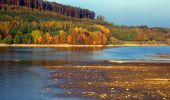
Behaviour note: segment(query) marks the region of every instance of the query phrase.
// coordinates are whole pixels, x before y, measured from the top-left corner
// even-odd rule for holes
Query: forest
[[[50,2],[46,0],[0,0],[0,4],[3,5],[5,4],[10,5],[15,5],[24,7],[28,7],[34,9],[39,9],[40,11],[43,10],[47,10],[51,11],[64,15],[77,18],[85,18],[94,19],[95,17],[95,13],[92,11],[87,10],[89,9],[82,9],[77,7],[73,7],[65,5],[59,4],[55,2]],[[3,7],[2,5],[1,8]]]
[[[160,28],[158,27],[150,28],[146,26],[136,26],[132,27],[115,25],[104,20],[104,19],[101,15],[95,19],[93,14],[93,18],[89,16],[80,14],[79,17],[73,14],[74,16],[68,14],[65,9],[64,12],[65,13],[57,12],[58,6],[56,6],[51,10],[50,5],[53,4],[49,2],[47,8],[44,8],[44,2],[48,1],[43,1],[42,9],[39,3],[32,3],[41,0],[30,0],[29,5],[27,4],[29,0],[23,1],[25,0],[19,0],[17,3],[17,0],[1,0],[0,3],[0,43],[13,44],[72,44],[76,45],[77,44],[82,45],[86,44],[87,45],[95,45],[118,44],[122,44],[126,42],[147,43],[153,44],[156,43],[163,43],[170,44],[170,29],[166,28]],[[62,6],[68,9],[76,9],[78,8]],[[89,10],[78,9],[86,12],[90,14]]]

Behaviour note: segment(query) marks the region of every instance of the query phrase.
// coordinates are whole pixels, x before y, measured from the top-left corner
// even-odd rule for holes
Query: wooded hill
[[[46,10],[53,11],[60,14],[72,17],[79,18],[84,18],[93,19],[95,18],[95,14],[94,12],[87,9],[83,9],[75,7],[73,7],[65,5],[59,4],[55,2],[50,2],[46,0],[0,0],[0,9],[2,9],[4,4],[11,5],[15,5],[25,7],[23,6],[28,7],[33,9]]]
[[[3,8],[1,9],[0,10],[0,43],[15,44],[83,44],[93,45],[104,44],[108,44],[108,43],[110,36],[110,30],[106,27],[112,27],[112,25],[106,21],[95,19],[94,20],[86,18],[75,18],[56,13],[54,11],[35,9],[33,9],[29,7],[23,7],[15,5],[10,5],[2,4]]]
[[[1,0],[0,9],[0,43],[15,44],[71,44],[78,45],[76,44],[83,45],[94,45],[119,44],[128,43],[126,42],[145,44],[151,44],[166,43],[170,45],[170,29],[166,28],[161,28],[157,27],[153,28],[150,28],[146,26],[136,26],[132,27],[115,25],[103,20],[103,18],[98,18],[96,19],[85,17],[84,18],[79,15],[79,17],[72,17],[59,13],[55,13],[57,11],[44,8],[44,4],[48,1],[43,1],[43,5],[37,7],[38,4],[29,3],[28,6],[27,3],[15,2],[18,0],[8,0],[8,4],[6,0]],[[22,1],[24,0],[19,0]],[[83,9],[78,9],[81,10]]]

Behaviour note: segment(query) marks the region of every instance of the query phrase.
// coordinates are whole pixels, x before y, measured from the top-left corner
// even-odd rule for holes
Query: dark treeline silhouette
[[[50,2],[46,0],[0,0],[0,4],[14,5],[23,6],[36,9],[42,10],[46,10],[53,11],[60,14],[72,17],[78,18],[82,18],[95,19],[95,13],[92,11],[86,10],[88,9],[83,9],[75,7],[73,7],[65,5],[59,4],[55,2]]]

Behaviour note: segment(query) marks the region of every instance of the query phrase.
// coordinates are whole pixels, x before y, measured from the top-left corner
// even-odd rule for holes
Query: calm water
[[[89,62],[107,60],[111,60],[115,61],[119,60],[128,61],[145,61],[166,62],[170,62],[170,56],[161,57],[156,55],[163,54],[170,54],[170,47],[119,47],[117,48],[0,48],[0,100],[80,100],[80,98],[59,98],[55,96],[56,93],[60,93],[66,91],[66,90],[59,89],[57,88],[53,89],[48,87],[52,84],[56,84],[54,80],[49,79],[48,74],[52,72],[53,72],[53,70],[49,70],[45,68],[45,66],[60,65],[75,65],[83,63],[84,64]]]

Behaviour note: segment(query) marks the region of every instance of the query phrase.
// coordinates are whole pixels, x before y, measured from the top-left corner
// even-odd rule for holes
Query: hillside
[[[34,9],[27,7],[22,7],[14,5],[13,6],[9,5],[2,5],[7,9],[1,9],[0,14],[0,39],[2,43],[18,43],[16,44],[22,43],[31,44],[35,43],[44,44],[63,44],[67,43],[72,44],[107,44],[107,40],[109,37],[108,33],[104,32],[102,28],[105,27],[101,25],[111,26],[112,25],[108,23],[103,21],[86,19],[74,18],[62,15],[51,11],[45,10],[42,11],[38,9]],[[94,36],[97,35],[100,34],[101,36],[97,38]],[[95,38],[99,39],[95,41]],[[102,37],[104,38],[99,38]]]
[[[71,6],[64,5],[54,2],[50,2],[46,0],[1,0],[0,2],[1,6],[0,4],[0,9],[6,9],[4,5],[3,7],[4,4],[9,5],[18,5],[16,6],[26,7],[34,9],[45,10],[56,12],[56,13],[72,17],[79,18],[86,18],[93,19],[95,18],[95,14],[94,12],[87,9],[83,9],[75,7],[71,7]]]
[[[90,45],[94,45],[119,44],[129,43],[150,44],[165,43],[170,44],[170,31],[169,29],[161,28],[149,28],[146,26],[141,26],[131,27],[114,25],[108,22],[104,21],[100,19],[95,19],[87,17],[83,18],[79,16],[80,17],[71,16],[59,13],[58,14],[55,10],[43,9],[45,8],[41,9],[39,7],[35,6],[29,7],[31,6],[25,6],[17,5],[17,3],[11,3],[7,4],[7,2],[3,2],[7,0],[3,0],[1,1],[0,10],[0,41],[1,43],[16,44],[71,44],[82,45],[86,44]],[[84,9],[80,9],[83,11],[85,10]],[[90,10],[86,10],[84,11],[89,11]]]

